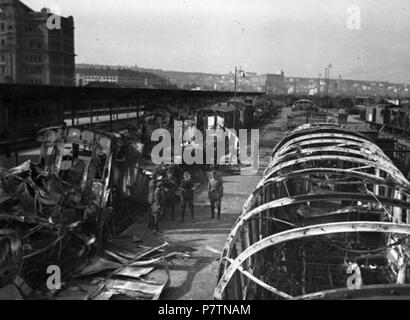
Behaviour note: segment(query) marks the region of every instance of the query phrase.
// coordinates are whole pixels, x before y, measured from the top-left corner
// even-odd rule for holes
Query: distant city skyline
[[[331,78],[337,78],[339,74],[346,79],[410,83],[410,55],[410,21],[409,17],[410,3],[405,0],[379,1],[371,0],[343,0],[330,2],[325,0],[290,0],[286,2],[277,0],[258,0],[252,1],[229,0],[225,1],[211,0],[155,0],[147,1],[121,0],[121,6],[114,0],[69,1],[65,0],[23,0],[24,3],[36,10],[46,7],[60,7],[62,16],[73,15],[76,27],[76,43],[77,63],[86,63],[116,65],[137,65],[141,67],[167,70],[224,74],[232,71],[235,65],[241,65],[245,70],[260,73],[274,73],[283,69],[287,75],[303,77],[316,77],[321,73],[323,78],[325,66],[332,63]],[[348,29],[349,9],[353,6],[361,10],[360,30]]]

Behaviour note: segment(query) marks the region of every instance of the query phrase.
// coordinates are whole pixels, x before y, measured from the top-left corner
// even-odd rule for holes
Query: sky
[[[77,63],[88,63],[118,65],[126,65],[177,71],[216,73],[227,73],[234,70],[234,66],[241,66],[246,72],[271,73],[283,70],[286,76],[315,77],[324,76],[325,68],[331,63],[331,78],[337,78],[340,74],[343,79],[373,80],[410,83],[410,1],[406,0],[22,0],[36,11],[44,7],[60,11],[63,16],[73,15],[75,23]]]

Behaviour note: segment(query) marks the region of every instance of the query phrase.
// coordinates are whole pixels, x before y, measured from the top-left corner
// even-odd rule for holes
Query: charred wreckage
[[[146,191],[149,178],[139,166],[144,145],[128,134],[112,134],[95,130],[73,127],[56,127],[42,130],[37,134],[37,141],[41,143],[39,164],[28,162],[10,170],[0,169],[0,298],[11,299],[109,299],[115,295],[121,294],[134,299],[157,299],[170,280],[166,261],[177,255],[165,253],[166,243],[154,247],[138,246],[129,241],[123,241],[120,236],[121,226],[129,227],[130,222],[120,224],[126,217],[124,210],[114,210],[116,203],[121,203],[121,199]],[[65,283],[65,287],[57,286],[51,292],[47,286],[48,266],[58,266],[61,270],[61,281]],[[140,194],[134,198],[145,199],[146,195]]]
[[[410,254],[409,240],[410,230],[410,183],[385,154],[367,136],[334,124],[305,124],[290,133],[277,144],[273,151],[270,163],[261,180],[244,205],[242,213],[233,227],[222,254],[218,283],[213,297],[218,300],[267,299],[345,299],[368,298],[408,298],[410,294],[408,259]]]

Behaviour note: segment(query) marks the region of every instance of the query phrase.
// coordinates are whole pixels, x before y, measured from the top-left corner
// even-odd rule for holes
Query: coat
[[[152,211],[155,214],[160,214],[163,208],[164,197],[163,192],[161,189],[162,188],[157,187],[154,192],[153,196]]]
[[[183,180],[181,184],[182,192],[182,198],[185,200],[192,200],[193,198],[193,190],[194,186],[191,180],[190,179],[188,180]]]
[[[178,199],[176,192],[178,188],[178,185],[175,179],[173,178],[168,178],[166,179],[165,179],[163,184],[164,188],[165,196],[165,201],[169,204],[171,204],[177,201]]]
[[[149,205],[153,206],[152,205],[154,200],[154,194],[156,187],[156,181],[153,179],[151,179],[149,183],[148,200]]]
[[[210,200],[219,200],[223,198],[223,182],[219,179],[211,178],[208,183],[208,195]]]

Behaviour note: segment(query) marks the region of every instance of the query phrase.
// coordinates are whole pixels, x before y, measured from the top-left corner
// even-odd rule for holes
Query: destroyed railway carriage
[[[309,111],[318,112],[319,110],[319,109],[312,101],[308,100],[304,99],[306,100],[298,100],[294,102],[291,108],[292,113],[293,112],[300,111]]]
[[[105,209],[110,193],[110,179],[114,154],[117,150],[115,137],[111,134],[92,130],[73,127],[66,128],[60,127],[44,129],[37,134],[37,141],[41,143],[40,165],[44,167],[44,172],[48,174],[53,174],[59,177],[64,185],[74,189],[80,193],[80,198],[88,200],[92,199],[96,208],[101,209]],[[51,155],[47,154],[50,147],[51,149]]]
[[[255,108],[254,104],[247,100],[246,103],[238,99],[234,100],[230,100],[226,102],[212,105],[201,109],[200,111],[202,119],[200,119],[203,126],[199,126],[199,129],[205,131],[209,129],[214,130],[220,128],[226,128],[238,130],[250,128],[254,123],[254,118]]]
[[[401,132],[408,132],[410,121],[410,117],[409,108],[404,106],[388,103],[383,104],[375,104],[366,106],[366,122],[375,128],[380,129],[385,126],[389,131],[390,130]]]
[[[107,211],[107,204],[110,194],[110,179],[113,156],[113,138],[105,134],[76,128],[54,127],[40,131],[37,136],[37,141],[41,143],[39,164],[33,164],[29,161],[16,168],[9,170],[1,169],[0,236],[0,250],[2,256],[0,260],[1,278],[6,282],[19,273],[35,288],[43,282],[46,268],[51,264],[65,265],[66,259],[79,258],[85,255],[96,241],[102,239],[103,224]],[[47,153],[51,148],[51,154]]]
[[[326,123],[337,123],[337,118],[333,115],[327,112],[320,111],[318,107],[310,100],[299,100],[294,103],[291,109],[291,113],[287,115],[287,121],[285,121],[285,129],[291,131],[304,124]]]
[[[45,269],[52,263],[62,266],[70,259],[79,261],[93,250],[94,244],[101,246],[103,238],[115,237],[114,223],[107,223],[114,219],[109,203],[113,190],[118,194],[129,196],[130,188],[141,182],[137,191],[145,190],[148,183],[138,166],[142,151],[142,145],[129,136],[109,134],[97,131],[72,127],[56,127],[41,130],[36,137],[41,144],[39,164],[27,162],[12,170],[0,169],[0,287],[14,278],[17,274],[21,274],[35,289],[39,283],[44,285]],[[134,196],[147,197],[146,193],[132,191]],[[118,229],[118,217],[116,223]]]
[[[118,133],[110,133],[94,130],[70,127],[68,128],[52,128],[41,131],[38,135],[37,141],[42,143],[40,161],[46,165],[45,171],[49,173],[55,172],[68,186],[72,186],[81,193],[81,197],[87,201],[92,200],[98,210],[105,211],[109,200],[115,189],[115,195],[121,198],[127,197],[146,205],[147,193],[143,192],[148,184],[148,178],[143,172],[139,165],[141,163],[144,145],[136,138],[126,132]],[[51,146],[51,155],[48,157],[48,150]]]
[[[327,124],[315,126],[308,125],[292,132],[276,145],[270,163],[262,179],[245,203],[242,213],[232,229],[222,254],[218,284],[214,294],[215,299],[345,299],[410,297],[410,275],[408,266],[410,225],[410,183],[383,152],[368,137],[356,132]]]
[[[279,110],[287,106],[284,102],[282,102],[273,100],[267,97],[264,97],[257,100],[256,100],[255,104],[254,121],[262,121],[271,118],[275,117],[278,113]]]

